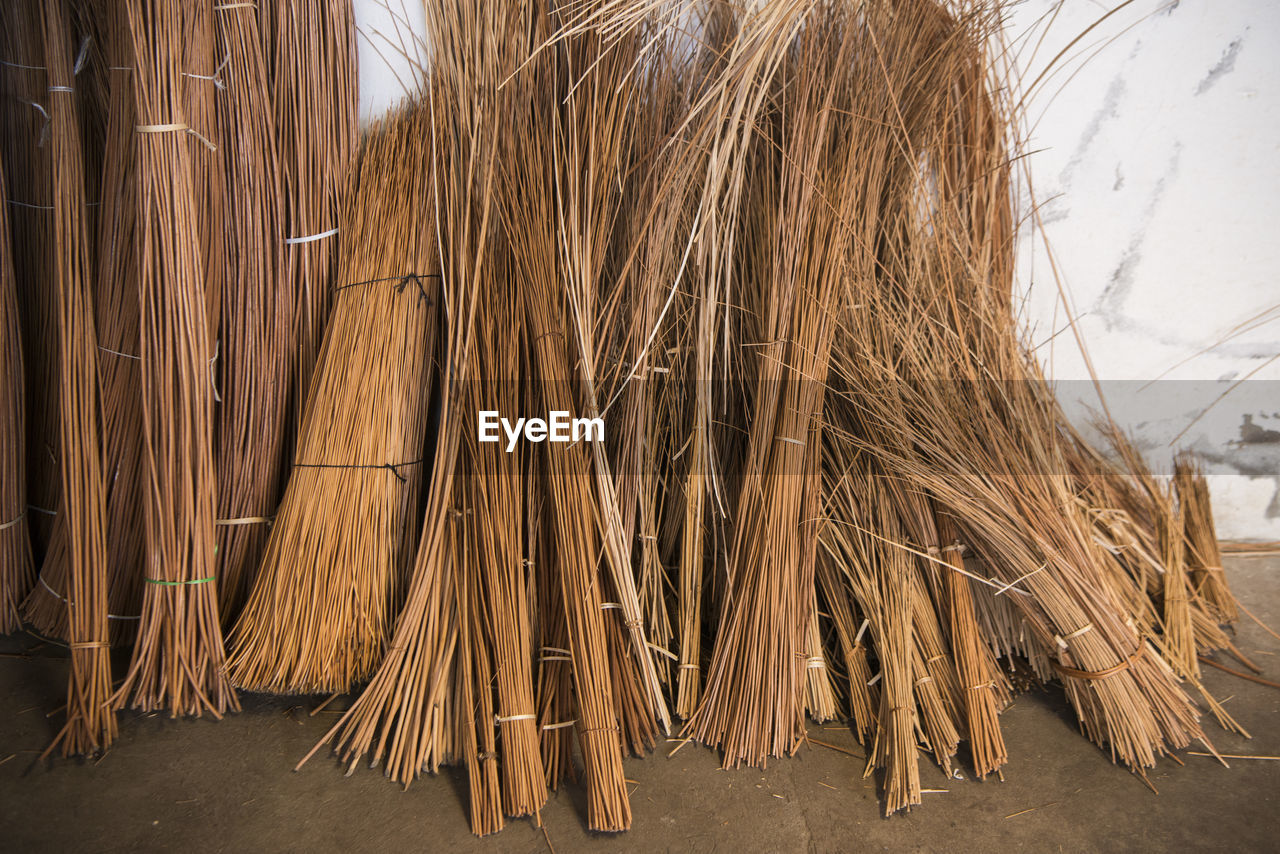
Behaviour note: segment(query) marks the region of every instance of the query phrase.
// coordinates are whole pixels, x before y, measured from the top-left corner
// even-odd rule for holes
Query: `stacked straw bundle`
[[[641,3],[636,0],[425,4],[429,56],[405,105],[355,138],[351,4],[175,6],[131,0],[124,21],[68,15],[63,5],[6,7],[6,22],[37,40],[4,37],[6,95],[41,104],[18,109],[2,143],[11,196],[12,278],[0,269],[6,371],[0,417],[38,437],[59,423],[57,455],[10,443],[0,501],[0,603],[9,615],[30,580],[23,502],[60,501],[56,528],[34,536],[46,574],[26,603],[27,620],[72,641],[72,681],[64,751],[85,752],[108,745],[121,706],[217,716],[238,705],[232,686],[275,693],[360,692],[322,742],[353,764],[365,759],[402,785],[453,762],[466,768],[471,829],[484,835],[538,811],[563,783],[581,782],[589,828],[620,832],[632,823],[622,758],[650,751],[662,733],[718,749],[725,767],[761,766],[803,745],[808,722],[845,718],[883,778],[886,814],[921,803],[920,759],[997,776],[1009,757],[999,722],[1019,668],[1062,685],[1085,734],[1138,774],[1204,735],[1201,714],[1244,732],[1199,681],[1204,656],[1222,651],[1256,670],[1226,633],[1239,612],[1225,579],[1203,472],[1187,454],[1162,478],[1108,420],[1095,448],[1067,421],[1022,334],[1014,305],[1016,107],[996,75],[1000,6],[920,0]],[[557,413],[605,422],[604,436],[492,443],[476,428],[489,410],[509,418]],[[135,639],[132,667],[110,706],[105,642]],[[106,46],[88,51],[84,98],[71,99],[79,30],[99,32]],[[82,168],[100,124],[106,161],[99,177]],[[94,254],[83,197],[102,187]],[[306,48],[317,32],[333,42],[319,65]]]

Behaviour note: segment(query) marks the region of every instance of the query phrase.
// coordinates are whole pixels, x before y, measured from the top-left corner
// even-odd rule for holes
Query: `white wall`
[[[1275,202],[1280,174],[1280,2],[1237,0],[1165,2],[1141,0],[1112,15],[1072,46],[1026,101],[1025,135],[1031,179],[1049,246],[1112,414],[1131,432],[1157,469],[1168,469],[1172,438],[1202,453],[1209,463],[1219,531],[1222,537],[1280,539],[1280,442],[1252,442],[1280,429],[1280,360],[1272,361],[1280,351],[1280,253]],[[1039,231],[1028,227],[1021,242],[1021,275],[1029,333],[1072,413],[1084,421],[1087,406],[1096,406],[1083,358],[1066,326],[1067,315]],[[396,102],[413,74],[398,50],[418,53],[411,32],[421,32],[422,6],[409,0],[355,0],[361,52],[361,111],[366,120]],[[1024,86],[1029,85],[1061,50],[1114,6],[1115,2],[1027,0],[1009,7],[1007,31]],[[1269,308],[1273,321],[1220,343],[1232,331]],[[1253,375],[1192,424],[1232,383]]]
[[[1219,531],[1222,537],[1280,539],[1280,445],[1263,431],[1280,429],[1280,244],[1277,238],[1276,200],[1280,182],[1280,3],[1243,0],[1169,3],[1147,0],[1115,13],[1076,45],[1056,78],[1030,95],[1026,117],[1031,171],[1045,233],[1079,319],[1079,326],[1114,416],[1132,431],[1154,465],[1168,468],[1171,439],[1198,450],[1209,463]],[[1051,338],[1067,322],[1045,251],[1028,232],[1019,249],[1032,339],[1049,365],[1064,400],[1088,397],[1085,363],[1069,332]],[[1031,0],[1011,9],[1010,35],[1019,39],[1023,85],[1030,83],[1058,52],[1114,4],[1068,1],[1051,24],[1045,19],[1059,3]],[[1219,344],[1237,327],[1269,309],[1271,322]],[[1193,420],[1235,382],[1257,371],[1193,425]]]

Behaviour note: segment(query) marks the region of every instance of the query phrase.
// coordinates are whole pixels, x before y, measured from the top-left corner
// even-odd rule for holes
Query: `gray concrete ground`
[[[1241,759],[1224,768],[1207,758],[1183,754],[1184,767],[1166,759],[1151,774],[1158,796],[1079,735],[1060,691],[1021,696],[1001,718],[1011,757],[1003,782],[948,778],[922,758],[922,785],[932,791],[911,814],[882,819],[875,781],[862,778],[863,760],[817,744],[764,770],[720,771],[715,753],[690,744],[668,759],[671,744],[645,760],[627,760],[634,820],[630,833],[610,837],[585,831],[583,793],[572,785],[552,798],[542,814],[545,830],[520,820],[488,839],[475,839],[467,829],[464,776],[456,770],[417,782],[407,792],[363,766],[346,778],[333,758],[318,755],[299,774],[290,771],[336,718],[330,713],[308,716],[316,701],[246,698],[244,711],[220,722],[122,714],[119,740],[99,762],[36,761],[58,723],[46,714],[61,705],[67,665],[60,649],[47,645],[25,654],[37,641],[21,636],[0,639],[0,846],[3,851],[519,851],[855,851],[876,849],[934,851],[1280,851],[1277,805],[1280,762]],[[1206,731],[1220,752],[1280,756],[1280,691],[1210,671],[1205,681],[1254,738],[1230,737],[1209,720]],[[1269,625],[1280,628],[1280,558],[1229,559],[1229,579],[1244,603]],[[1280,642],[1246,619],[1236,641],[1275,680],[1280,680]],[[811,736],[862,757],[863,750],[843,727],[811,727]]]

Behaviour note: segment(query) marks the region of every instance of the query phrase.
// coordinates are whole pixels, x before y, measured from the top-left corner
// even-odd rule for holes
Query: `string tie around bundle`
[[[422,458],[415,460],[397,463],[367,464],[330,464],[294,462],[294,468],[339,469],[384,470],[391,472],[401,483],[407,482],[407,478],[399,473],[399,468],[416,465],[422,462]]]
[[[1050,657],[1049,662],[1053,669],[1061,675],[1085,680],[1096,681],[1105,679],[1129,669],[1133,663],[1145,653],[1146,645],[1140,645],[1132,655],[1117,664],[1099,671],[1088,671],[1069,667]]]
[[[539,662],[556,661],[565,661],[572,662],[571,652],[566,649],[551,647],[542,647],[541,650],[544,654],[539,656]],[[552,655],[547,655],[544,653],[555,653]]]
[[[203,75],[185,72],[182,73],[185,77],[213,82],[215,88],[221,91],[225,89],[225,85],[221,78],[222,73],[231,60],[231,54],[229,49],[222,61],[215,69],[212,75]]]
[[[184,580],[170,580],[146,578],[143,580],[149,584],[168,587],[176,587],[192,585],[198,585],[214,581],[217,576],[209,576],[204,578]]]
[[[411,272],[404,274],[370,279],[351,283],[333,288],[334,293],[355,287],[384,282],[396,282],[395,288],[397,295],[402,294],[410,284],[415,284],[418,289],[420,298],[430,304],[432,300],[424,285],[423,279],[439,279],[443,277],[438,273],[422,274]]]
[[[48,584],[42,573],[37,576],[38,583],[51,595],[70,606],[72,603],[65,597],[60,594]],[[119,615],[108,613],[106,616],[108,620],[124,621],[141,620],[141,615]]]
[[[270,525],[274,522],[274,517],[259,516],[252,516],[248,517],[244,517],[221,519],[215,519],[214,526],[237,526],[259,524],[265,524]]]
[[[1086,625],[1065,635],[1054,635],[1055,642],[1059,648],[1064,650],[1068,648],[1067,641],[1077,638],[1090,631],[1094,628],[1093,623],[1087,623]]]
[[[24,509],[13,519],[0,525],[0,533],[16,526],[26,517],[27,511]]]

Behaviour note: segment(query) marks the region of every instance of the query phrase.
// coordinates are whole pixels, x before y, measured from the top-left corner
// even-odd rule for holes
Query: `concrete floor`
[[[882,819],[874,781],[861,779],[862,759],[816,744],[766,770],[720,771],[715,753],[692,745],[625,764],[632,787],[633,829],[613,837],[585,831],[583,793],[571,786],[550,800],[542,815],[546,830],[520,820],[484,841],[470,836],[465,811],[465,780],[459,770],[422,780],[405,791],[365,767],[345,779],[334,759],[319,755],[297,774],[290,770],[336,718],[327,712],[310,717],[315,700],[246,698],[244,711],[220,722],[122,714],[117,744],[99,762],[36,761],[59,722],[45,714],[63,703],[66,664],[60,648],[37,644],[30,636],[0,639],[0,851],[276,851],[361,850],[538,851],[848,851],[878,849],[961,852],[1044,851],[1280,850],[1280,761],[1234,760],[1228,769],[1207,758],[1185,755],[1185,768],[1165,759],[1151,775],[1158,796],[1079,735],[1060,691],[1022,696],[1001,718],[1010,755],[1004,782],[949,779],[922,758],[921,775],[926,801],[909,814]],[[1209,720],[1206,732],[1223,753],[1280,756],[1280,692],[1209,669],[1205,682],[1254,738],[1230,737]],[[1280,558],[1230,558],[1228,578],[1246,606],[1270,625],[1280,628]],[[1239,626],[1237,645],[1280,680],[1280,642],[1247,620]],[[862,750],[843,727],[811,727],[812,737],[862,756]]]

